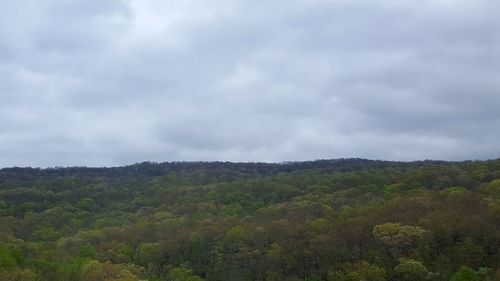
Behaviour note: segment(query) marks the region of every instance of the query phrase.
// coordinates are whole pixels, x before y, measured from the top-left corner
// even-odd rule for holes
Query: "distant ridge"
[[[11,179],[29,181],[39,179],[47,178],[81,176],[86,177],[95,177],[115,179],[137,177],[163,176],[173,174],[196,173],[201,173],[210,172],[228,180],[238,177],[253,176],[267,176],[282,173],[290,173],[305,170],[315,169],[336,172],[347,172],[370,168],[374,169],[392,167],[417,167],[439,165],[447,165],[471,162],[472,161],[455,162],[436,160],[413,161],[409,162],[396,161],[373,160],[358,158],[340,158],[338,159],[325,159],[310,161],[292,161],[277,163],[255,162],[224,162],[220,161],[208,162],[201,161],[191,162],[143,162],[130,165],[115,167],[58,167],[48,168],[14,167],[0,169],[0,182],[4,182]]]

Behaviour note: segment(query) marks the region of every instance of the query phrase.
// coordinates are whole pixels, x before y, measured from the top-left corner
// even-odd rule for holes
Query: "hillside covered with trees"
[[[339,159],[275,164],[214,162],[142,163],[124,167],[104,168],[6,168],[0,170],[0,281],[124,281],[147,280],[186,281],[296,281],[420,281],[424,280],[449,281],[500,281],[500,160],[455,162],[428,161],[412,162],[393,162],[356,159]]]

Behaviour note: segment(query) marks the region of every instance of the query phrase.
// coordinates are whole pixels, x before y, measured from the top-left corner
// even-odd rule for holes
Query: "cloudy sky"
[[[11,166],[123,165],[142,161],[217,160],[240,161],[281,161],[349,157],[396,160],[435,159],[488,159],[500,157],[500,1],[495,0],[123,0],[20,0],[0,2],[0,167]]]

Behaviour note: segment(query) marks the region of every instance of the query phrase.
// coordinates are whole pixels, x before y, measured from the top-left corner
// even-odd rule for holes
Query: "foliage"
[[[203,279],[198,276],[194,275],[193,276],[192,270],[184,268],[175,268],[171,270],[170,270],[167,276],[167,280],[170,281],[203,281]]]
[[[81,279],[83,281],[140,281],[139,277],[132,272],[137,271],[133,266],[122,265],[118,265],[108,262],[102,263],[94,260],[85,265],[82,270]]]
[[[426,267],[422,263],[412,259],[400,259],[400,264],[394,268],[394,274],[397,278],[397,280],[406,281],[419,281],[426,280],[429,276],[430,273]]]
[[[479,281],[479,277],[476,271],[466,266],[462,266],[459,271],[454,274],[451,279],[451,281]]]
[[[371,265],[365,261],[359,263],[354,267],[352,271],[349,272],[346,277],[346,280],[351,281],[386,281],[387,275],[384,269],[374,265]]]
[[[17,168],[0,169],[0,280],[53,281],[131,281],[144,280],[271,281],[275,280],[344,281],[466,280],[475,281],[500,280],[500,160],[455,162],[426,161],[405,163],[351,159],[340,159],[275,164],[212,162],[141,163],[124,167],[106,168],[53,168],[49,169]]]

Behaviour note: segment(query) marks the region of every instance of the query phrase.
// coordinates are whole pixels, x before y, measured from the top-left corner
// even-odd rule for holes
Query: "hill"
[[[337,159],[302,162],[270,163],[192,162],[152,163],[148,162],[121,167],[96,168],[86,167],[51,168],[0,168],[0,280],[69,280],[73,281],[126,280],[310,280],[350,280],[500,280],[500,160],[455,162],[434,161],[398,162],[357,159]]]

